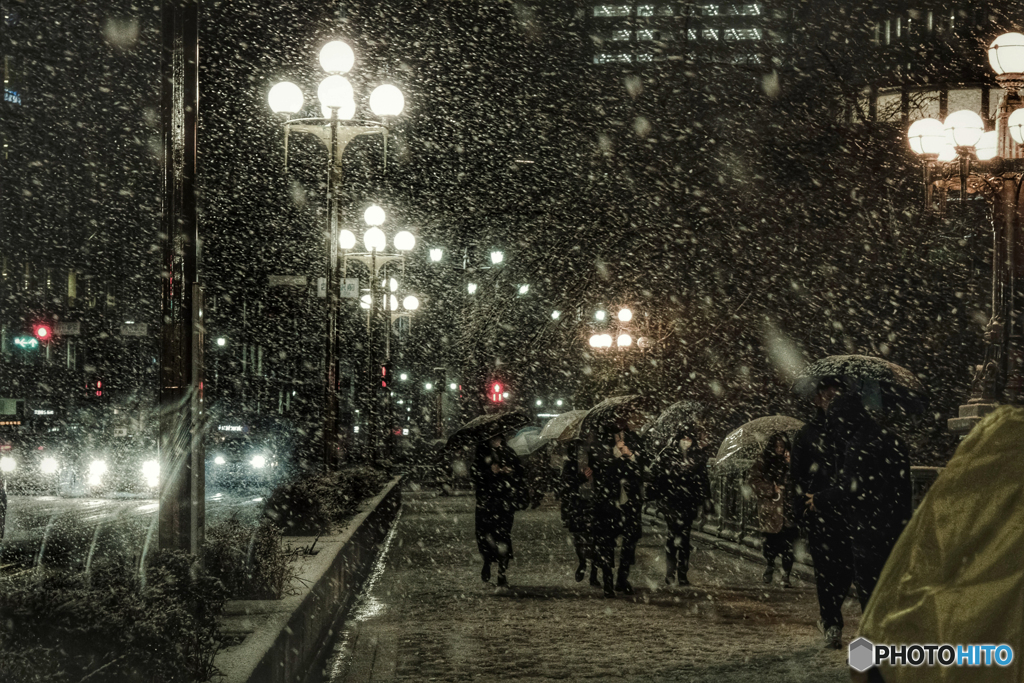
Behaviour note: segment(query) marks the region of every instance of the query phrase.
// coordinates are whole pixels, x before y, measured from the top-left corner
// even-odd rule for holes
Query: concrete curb
[[[318,553],[304,561],[297,579],[292,582],[293,593],[280,600],[249,600],[229,601],[220,622],[224,633],[241,641],[222,649],[213,662],[224,675],[216,679],[223,683],[295,683],[304,679],[334,635],[333,625],[351,605],[370,570],[401,506],[401,477],[396,477],[337,535],[323,536],[317,541]],[[293,546],[313,545],[314,537],[284,537]]]

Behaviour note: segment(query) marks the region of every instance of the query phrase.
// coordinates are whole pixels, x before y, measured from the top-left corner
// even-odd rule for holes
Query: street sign
[[[340,297],[343,298],[351,298],[356,299],[359,295],[359,278],[345,278],[341,280]]]
[[[269,286],[286,286],[305,287],[307,284],[307,277],[299,275],[271,275],[267,277]]]
[[[317,296],[320,298],[326,298],[327,294],[327,278],[323,277],[317,278]]]
[[[32,336],[15,336],[13,340],[14,345],[22,349],[34,349],[40,346],[39,340]]]
[[[75,336],[80,335],[81,322],[59,322],[54,324],[53,329],[54,334],[60,336]]]
[[[145,323],[132,323],[128,324],[124,324],[120,326],[120,336],[128,336],[143,337],[148,336],[148,325]]]

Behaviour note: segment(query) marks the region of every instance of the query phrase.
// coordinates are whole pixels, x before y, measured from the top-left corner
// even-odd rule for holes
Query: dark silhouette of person
[[[628,579],[631,566],[636,562],[636,547],[642,534],[643,483],[641,470],[637,457],[638,439],[623,420],[604,425],[600,433],[606,453],[599,453],[590,461],[595,491],[592,530],[595,556],[602,571],[602,583],[605,597],[615,597],[615,590],[631,596],[634,590]],[[612,578],[616,540],[620,535],[622,540],[617,573],[613,586]]]
[[[509,561],[514,558],[511,534],[516,510],[524,507],[522,498],[526,493],[525,470],[519,458],[506,444],[503,436],[498,436],[478,445],[471,469],[471,476],[475,486],[476,499],[475,520],[475,535],[478,549],[482,557],[481,579],[487,583],[491,577],[491,563],[498,562],[497,584],[500,588],[508,585],[506,574]]]

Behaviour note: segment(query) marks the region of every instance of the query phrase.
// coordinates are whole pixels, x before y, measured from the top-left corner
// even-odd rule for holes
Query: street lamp
[[[991,201],[993,229],[992,312],[985,333],[985,354],[973,377],[969,401],[959,407],[958,417],[948,419],[948,428],[955,433],[965,433],[1002,402],[1019,404],[1024,396],[1024,332],[1021,320],[1021,287],[1016,283],[1024,281],[1024,259],[1021,252],[1024,217],[1024,202],[1020,195],[1024,166],[1020,145],[1024,145],[1024,110],[1019,92],[1024,86],[1024,34],[1010,33],[995,38],[987,53],[997,80],[1006,93],[997,117],[995,130],[985,132],[985,121],[974,111],[959,111],[949,114],[941,124],[932,118],[915,121],[907,131],[909,146],[922,160],[925,190],[925,213],[932,211],[934,191],[939,191],[939,215],[945,215],[945,194],[951,190],[959,190],[961,206],[965,203],[969,192],[975,192]],[[939,125],[944,139],[939,141]]]
[[[327,360],[326,403],[324,433],[324,459],[327,464],[337,462],[338,452],[334,437],[337,406],[337,317],[339,286],[337,281],[338,219],[339,188],[341,184],[343,153],[349,142],[359,136],[381,134],[384,145],[384,162],[386,168],[387,118],[399,115],[404,107],[404,97],[393,85],[381,85],[371,93],[370,108],[382,121],[354,121],[356,109],[352,85],[342,74],[349,72],[355,63],[355,54],[344,41],[330,41],[323,46],[319,54],[320,67],[328,74],[318,86],[317,96],[322,106],[321,117],[288,119],[284,123],[284,163],[287,172],[289,135],[293,132],[306,133],[315,136],[325,144],[330,155],[327,192],[328,209],[327,330]],[[270,109],[279,114],[298,114],[302,109],[304,98],[301,89],[293,83],[283,82],[275,85],[267,96]]]
[[[342,251],[343,277],[348,286],[348,261],[353,260],[363,264],[369,271],[370,293],[361,297],[359,306],[367,311],[366,329],[368,340],[368,376],[370,391],[370,403],[368,413],[370,448],[375,450],[379,431],[376,411],[378,379],[375,370],[379,364],[376,355],[376,328],[373,321],[381,314],[385,316],[385,345],[383,361],[385,368],[390,360],[392,326],[398,318],[410,316],[420,303],[415,296],[406,296],[400,311],[396,294],[399,284],[396,279],[387,275],[387,265],[399,261],[403,275],[405,268],[405,254],[415,248],[416,238],[409,230],[397,231],[392,240],[394,252],[387,251],[388,237],[381,227],[387,220],[387,214],[383,208],[373,203],[363,212],[363,219],[367,227],[362,236],[363,252],[353,252],[358,239],[353,231],[344,229],[339,232],[338,245]],[[358,284],[354,282],[345,290],[354,294],[358,292]],[[384,278],[380,276],[384,268]]]

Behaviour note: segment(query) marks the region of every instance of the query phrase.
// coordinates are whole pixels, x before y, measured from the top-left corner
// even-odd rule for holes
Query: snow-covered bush
[[[171,683],[209,680],[216,671],[212,661],[221,644],[216,619],[222,608],[226,593],[221,583],[204,572],[193,556],[182,552],[160,551],[148,557],[142,572],[136,564],[104,559],[94,564],[91,571],[49,570],[28,573],[4,580],[0,586],[0,677],[6,683],[60,683],[85,680],[99,680],[112,683],[147,680],[157,683]]]

